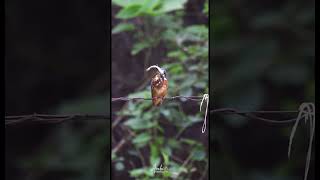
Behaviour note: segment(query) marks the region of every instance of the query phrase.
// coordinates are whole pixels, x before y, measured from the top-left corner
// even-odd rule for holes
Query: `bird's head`
[[[148,68],[146,70],[152,78],[158,74],[160,74],[161,78],[164,80],[166,80],[166,76],[167,74],[166,75],[166,70],[162,68],[160,68],[160,67],[156,65],[153,65]]]

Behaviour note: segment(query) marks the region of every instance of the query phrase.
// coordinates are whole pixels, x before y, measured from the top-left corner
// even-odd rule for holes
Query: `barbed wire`
[[[91,114],[93,115],[85,114],[77,114],[63,115],[41,114],[34,113],[34,114],[27,115],[9,116],[5,116],[5,125],[9,125],[14,124],[26,122],[33,122],[54,123],[58,123],[66,121],[77,120],[110,120],[110,116],[108,115],[100,114]],[[254,120],[258,120],[267,122],[272,123],[291,123],[296,121],[296,118],[291,119],[287,120],[279,120],[263,118],[256,115],[269,114],[278,114],[285,115],[292,114],[296,114],[300,111],[248,111],[244,112],[237,109],[231,108],[217,108],[219,109],[210,110],[210,114],[215,114],[234,115],[238,115]]]
[[[27,115],[9,116],[5,116],[5,125],[10,125],[25,122],[32,122],[51,123],[58,123],[71,120],[105,120],[110,119],[110,116],[105,114],[91,114],[93,115],[85,114],[79,114],[61,115],[41,114],[34,113],[34,114]]]
[[[291,119],[279,120],[264,118],[257,115],[272,114],[284,115],[293,114],[297,114],[300,112],[298,111],[273,111],[241,111],[237,109],[233,108],[220,108],[218,109],[210,110],[210,114],[216,114],[235,115],[239,115],[246,118],[256,120],[262,121],[270,123],[274,123],[283,124],[295,122],[297,118],[296,117]]]
[[[143,100],[151,100],[161,98],[163,97],[143,98],[145,97],[118,97],[116,98],[112,98],[112,102],[119,101],[126,101]],[[164,97],[163,99],[167,100],[171,100],[182,99],[194,101],[201,101],[203,97],[204,96],[175,96],[171,97]]]
[[[26,122],[54,123],[58,123],[66,121],[75,120],[110,120],[110,115],[106,114],[75,114],[61,115],[45,114],[41,114],[33,113],[35,114],[25,115],[9,116],[5,116],[5,125],[9,125]],[[209,111],[210,114],[231,115],[237,115],[253,120],[257,120],[266,122],[270,123],[283,124],[295,122],[297,120],[296,116],[291,119],[285,119],[281,120],[262,117],[262,115],[270,114],[277,115],[290,115],[297,114],[301,111],[297,110],[281,111],[274,110],[264,111],[242,111],[238,109],[234,108],[217,108]],[[169,100],[179,100],[177,99],[188,101],[195,101],[199,102],[203,100],[203,96],[175,96],[171,97],[166,97],[162,99]],[[159,98],[163,98],[161,97],[146,98],[142,97],[117,97],[110,100],[113,102],[120,101],[151,100]]]
[[[288,157],[290,157],[290,151],[293,137],[300,119],[304,118],[305,121],[310,121],[310,138],[305,171],[305,175],[304,180],[307,179],[309,167],[311,156],[312,143],[314,134],[315,126],[314,128],[315,120],[315,107],[313,103],[302,103],[298,110],[280,111],[275,110],[263,111],[241,111],[235,108],[220,108],[209,110],[209,114],[237,115],[242,116],[249,119],[261,121],[269,123],[282,124],[296,122],[291,133],[290,140],[289,144]],[[71,120],[96,120],[100,119],[102,120],[106,120],[110,119],[110,116],[106,114],[80,115],[82,114],[60,115],[38,114],[35,113],[30,115],[5,116],[5,125],[10,125],[29,121],[34,122],[57,123],[66,121]],[[194,101],[201,101],[200,108],[200,113],[202,104],[205,99],[207,100],[207,108],[205,114],[204,123],[202,129],[202,133],[204,133],[206,128],[206,117],[208,113],[208,107],[209,103],[208,99],[209,97],[207,93],[203,96],[179,96],[169,97],[163,98],[168,100],[183,99]],[[267,114],[288,115],[294,114],[298,114],[298,116],[291,119],[279,120],[266,118],[259,116]],[[112,98],[112,102],[119,101],[146,100],[152,100],[160,97],[149,98],[135,97],[120,97],[118,98]],[[118,144],[116,149],[111,151],[115,152],[119,149],[125,144],[125,139]]]

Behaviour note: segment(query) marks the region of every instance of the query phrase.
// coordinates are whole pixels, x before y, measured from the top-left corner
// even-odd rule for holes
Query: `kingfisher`
[[[146,70],[149,74],[151,78],[151,88],[152,102],[154,106],[160,106],[163,102],[164,99],[167,94],[168,88],[168,81],[166,77],[166,73],[165,69],[161,68],[160,67],[156,65],[153,65],[146,69]]]

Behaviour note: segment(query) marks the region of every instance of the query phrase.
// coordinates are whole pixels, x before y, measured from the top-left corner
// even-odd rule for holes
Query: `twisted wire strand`
[[[296,121],[296,115],[300,112],[299,110],[279,111],[275,110],[271,111],[262,111],[264,110],[256,111],[241,111],[235,108],[218,108],[210,110],[205,114],[235,115],[237,115],[245,117],[249,119],[262,121],[270,123],[282,124],[291,123]],[[9,125],[26,122],[57,123],[72,120],[111,120],[110,115],[106,114],[73,114],[63,115],[43,114],[39,114],[35,113],[28,115],[23,115],[5,116],[5,125]],[[192,101],[203,102],[203,96],[173,96],[171,97],[165,97],[164,100],[179,100]],[[161,97],[146,98],[142,97],[115,97],[117,98],[112,98],[112,102],[123,101],[147,100],[151,100],[159,98],[163,98]],[[261,117],[266,114],[289,115],[295,116],[294,118],[281,120]]]
[[[11,116],[5,116],[5,125],[9,125],[26,122],[33,122],[54,123],[58,123],[71,120],[110,120],[110,116],[106,114],[80,114],[60,115],[42,114],[38,114],[34,113],[36,114],[25,115]],[[267,114],[296,114],[300,112],[298,111],[242,111],[232,108],[217,108],[219,109],[210,110],[210,114],[234,115],[238,115],[254,120],[258,120],[270,123],[280,123],[282,124],[295,122],[296,118],[281,120],[269,119],[261,117],[260,115]]]
[[[9,125],[26,122],[34,122],[53,123],[58,123],[70,120],[105,120],[110,119],[109,115],[99,114],[90,115],[86,114],[81,114],[61,115],[41,114],[39,114],[33,113],[35,114],[27,115],[9,116],[5,116],[5,125]]]
[[[239,115],[243,117],[245,117],[249,119],[262,121],[270,123],[274,123],[281,124],[291,123],[296,121],[296,117],[294,118],[282,120],[278,120],[266,118],[257,115],[270,114],[282,114],[280,115],[287,114],[296,114],[300,112],[298,111],[257,111],[241,111],[237,109],[233,108],[220,108],[218,109],[210,110],[210,113],[213,114],[218,114],[235,115]]]
[[[145,97],[118,97],[116,98],[112,98],[112,102],[121,101],[126,101],[143,100],[151,100],[161,98],[163,97],[143,98]],[[194,101],[201,101],[203,97],[201,96],[175,96],[171,97],[164,97],[163,99],[167,100],[171,100],[182,99]]]

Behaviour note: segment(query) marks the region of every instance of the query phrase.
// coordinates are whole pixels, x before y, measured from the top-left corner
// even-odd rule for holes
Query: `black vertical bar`
[[[208,49],[209,47],[208,54],[208,76],[209,76],[208,80],[209,88],[208,92],[209,96],[209,107],[207,123],[208,137],[208,159],[209,163],[207,171],[208,171],[208,179],[212,178],[211,177],[210,169],[211,163],[210,156],[211,150],[210,152],[211,146],[210,141],[211,133],[210,122],[212,119],[210,114],[210,110],[212,105],[211,96],[211,89],[210,68],[211,60],[210,62],[211,47],[211,43],[210,38],[212,34],[210,33],[211,31],[211,3],[210,1],[212,0],[208,0],[208,34]]]
[[[112,43],[111,36],[112,38],[111,31],[112,13],[111,9],[112,1],[113,0],[106,0],[106,19],[107,23],[106,25],[107,49],[107,54],[109,55],[109,59],[107,59],[109,70],[109,84],[110,82],[109,89],[109,104],[110,102],[109,109],[110,114],[109,112],[110,119],[108,120],[109,122],[109,139],[110,137],[109,144],[109,154],[110,152],[109,161],[109,170],[110,174],[109,175],[109,179],[113,178],[112,177],[112,127],[111,122],[112,105],[111,101],[112,89],[112,70],[111,72],[112,63],[111,56],[112,58],[111,41]]]

